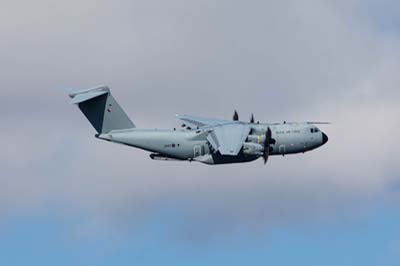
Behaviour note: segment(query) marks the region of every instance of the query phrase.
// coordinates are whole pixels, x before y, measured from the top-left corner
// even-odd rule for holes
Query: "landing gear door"
[[[199,145],[195,145],[194,148],[194,158],[198,157],[202,155],[201,150],[201,146]]]
[[[283,155],[285,155],[286,149],[285,150],[285,145],[283,144],[279,146],[279,153]]]

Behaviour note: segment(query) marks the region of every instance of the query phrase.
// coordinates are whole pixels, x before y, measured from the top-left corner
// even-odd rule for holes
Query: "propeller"
[[[251,114],[250,123],[254,123],[255,121],[254,114],[253,113]]]
[[[264,150],[263,153],[264,164],[266,164],[268,160],[269,156],[270,153],[272,149],[270,146],[271,144],[275,144],[276,142],[276,140],[272,138],[272,132],[269,126],[265,134]]]
[[[265,135],[264,149],[263,154],[264,164],[266,164],[268,160],[269,154],[270,148],[269,150],[270,141],[272,133],[270,128],[268,126],[268,128],[265,134],[266,136]]]
[[[239,116],[237,111],[235,109],[233,117],[233,121],[238,121],[239,120]]]

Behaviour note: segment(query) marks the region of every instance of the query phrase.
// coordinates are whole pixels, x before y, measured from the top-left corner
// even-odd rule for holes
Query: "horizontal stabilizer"
[[[70,102],[72,104],[78,104],[92,99],[108,93],[107,91],[99,91],[95,92],[91,92],[80,94],[76,94],[78,95],[74,96]]]

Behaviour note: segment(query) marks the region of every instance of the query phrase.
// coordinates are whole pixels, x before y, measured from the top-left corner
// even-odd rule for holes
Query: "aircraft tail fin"
[[[135,128],[134,123],[129,118],[111,94],[110,90],[106,85],[92,88],[75,92],[69,94],[72,104],[77,104],[80,109],[99,134],[110,132],[112,130]]]

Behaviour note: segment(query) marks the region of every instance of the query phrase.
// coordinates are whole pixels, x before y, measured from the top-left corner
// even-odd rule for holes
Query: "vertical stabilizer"
[[[99,134],[107,133],[113,130],[135,128],[134,123],[129,118],[111,94],[110,89],[106,86],[100,86],[98,87],[88,89],[68,94],[72,99],[71,103],[76,104]]]

